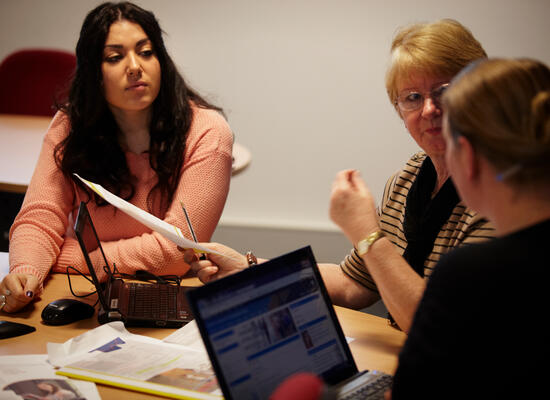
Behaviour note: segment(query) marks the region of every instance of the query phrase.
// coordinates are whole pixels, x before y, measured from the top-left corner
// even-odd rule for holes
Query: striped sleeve
[[[382,202],[379,211],[381,228],[389,239],[396,247],[399,254],[403,254],[407,246],[407,241],[405,237],[403,227],[406,205],[406,199],[410,189],[426,156],[424,153],[417,153],[411,157],[403,169],[388,180],[384,190]],[[483,241],[494,237],[494,229],[487,219],[481,216],[460,202],[453,210],[449,218],[442,227],[435,241],[432,251],[425,261],[424,268],[424,274],[427,279],[442,255],[454,248],[461,245]],[[343,272],[370,290],[378,292],[376,285],[361,257],[357,253],[354,248],[340,264]]]

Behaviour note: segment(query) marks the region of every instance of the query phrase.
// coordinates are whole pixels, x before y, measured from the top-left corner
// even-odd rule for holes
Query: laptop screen
[[[81,201],[75,224],[74,229],[88,267],[90,275],[98,293],[98,297],[104,310],[109,310],[109,306],[103,294],[102,287],[100,282],[95,272],[91,259],[90,254],[97,250],[100,252],[106,271],[110,275],[111,273],[110,268],[102,248],[85,203]]]
[[[226,397],[236,399],[266,399],[285,378],[297,372],[309,371],[319,375],[328,383],[335,383],[354,374],[357,369],[327,294],[310,247],[306,247],[209,284],[187,293],[221,387]]]

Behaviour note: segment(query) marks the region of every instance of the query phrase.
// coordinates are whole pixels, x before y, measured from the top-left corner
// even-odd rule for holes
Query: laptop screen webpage
[[[309,371],[319,375],[329,383],[335,383],[357,371],[356,367],[323,285],[310,248],[306,247],[198,289],[204,294],[189,293],[200,317],[196,317],[210,352],[214,367],[217,371],[221,386],[235,399],[267,399],[270,393],[287,377],[297,372]]]

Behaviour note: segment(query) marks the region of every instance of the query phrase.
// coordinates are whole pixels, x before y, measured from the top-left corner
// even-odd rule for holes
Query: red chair
[[[51,49],[24,49],[12,53],[5,58],[0,65],[0,113],[49,116],[53,116],[55,112],[55,104],[66,99],[71,79],[76,66],[76,58],[74,54],[66,51]]]

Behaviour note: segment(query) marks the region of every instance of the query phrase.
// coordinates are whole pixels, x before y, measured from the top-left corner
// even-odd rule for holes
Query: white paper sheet
[[[171,334],[163,339],[163,342],[167,343],[171,343],[184,345],[189,346],[197,350],[202,349],[202,350],[206,356],[207,352],[197,325],[195,320],[193,320],[188,323]]]
[[[146,226],[162,235],[184,249],[193,249],[197,252],[202,253],[212,253],[221,254],[184,237],[182,231],[177,227],[170,224],[147,212],[124,200],[113,194],[105,189],[100,185],[87,180],[81,177],[77,174],[74,174],[85,184],[101,197],[112,205],[134,218]]]
[[[132,339],[138,341],[155,344],[162,343],[161,340],[145,336],[133,334],[127,331],[124,325],[121,321],[116,321],[101,325],[80,335],[70,339],[64,343],[47,343],[48,361],[57,368],[68,364],[79,358],[92,349],[100,347],[104,344],[116,338],[120,338],[124,340]]]

